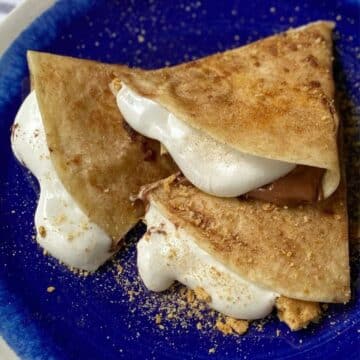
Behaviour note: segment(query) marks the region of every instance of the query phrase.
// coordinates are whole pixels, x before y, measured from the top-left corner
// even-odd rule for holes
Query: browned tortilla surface
[[[316,205],[309,205],[290,208],[281,207],[255,200],[248,200],[217,198],[201,192],[182,178],[174,176],[142,190],[142,196],[158,208],[160,212],[176,225],[186,230],[200,247],[226,266],[247,280],[290,298],[307,301],[326,302],[347,302],[350,296],[347,215],[344,185],[340,185],[335,194],[328,199]]]
[[[156,101],[180,119],[219,141],[243,152],[263,157],[326,169],[323,184],[324,197],[329,196],[338,186],[340,179],[337,144],[338,117],[334,105],[334,83],[332,73],[332,33],[333,23],[320,21],[303,27],[260,40],[249,45],[176,66],[153,71],[145,71],[136,69],[118,74],[118,79],[138,94]]]
[[[29,51],[28,58],[32,81],[32,86],[36,93],[42,117],[52,161],[59,177],[67,190],[93,222],[97,224],[114,239],[114,246],[143,215],[143,207],[132,203],[128,198],[138,192],[140,186],[165,177],[174,171],[167,157],[160,156],[160,144],[125,129],[122,117],[118,110],[115,99],[108,87],[113,78],[114,71],[121,72],[124,67]]]

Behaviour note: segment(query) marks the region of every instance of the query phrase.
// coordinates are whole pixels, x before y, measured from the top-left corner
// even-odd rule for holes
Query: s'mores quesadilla
[[[250,320],[265,318],[276,306],[280,318],[296,331],[320,317],[320,303],[345,303],[350,299],[348,238],[345,181],[341,173],[338,147],[339,120],[334,104],[335,89],[332,74],[332,22],[319,21],[229,51],[177,66],[149,71],[35,52],[28,52],[32,91],[20,108],[12,130],[12,147],[16,156],[39,180],[41,191],[35,218],[38,242],[47,251],[70,267],[94,271],[120,247],[123,236],[143,217],[147,225],[147,231],[137,244],[137,264],[140,275],[147,288],[154,291],[164,291],[175,281],[202,292],[210,306],[221,313],[236,319]]]
[[[215,197],[202,192],[193,186],[183,176],[174,176],[143,188],[140,195],[147,205],[146,221],[147,231],[137,246],[137,258],[139,273],[146,286],[152,291],[163,291],[176,280],[193,289],[200,288],[208,295],[209,305],[220,312],[234,318],[247,320],[263,318],[277,305],[281,315],[286,309],[296,306],[300,309],[318,309],[319,305],[313,303],[345,303],[350,299],[347,217],[345,190],[343,183],[330,198],[316,204],[304,205],[288,208],[281,207],[259,200]],[[307,325],[308,321],[295,325],[294,321],[287,322],[294,330]],[[320,311],[312,311],[313,316],[309,321],[318,318]]]
[[[175,169],[167,157],[161,156],[159,143],[127,131],[122,118],[117,108],[115,100],[108,86],[112,79],[114,71],[121,72],[122,67],[36,52],[28,52],[28,59],[30,70],[32,91],[21,106],[13,127],[12,140],[12,147],[17,158],[39,179],[41,190],[40,197],[35,216],[38,243],[49,253],[71,267],[85,270],[94,271],[120,247],[122,238],[138,221],[144,212],[143,207],[130,201],[130,197],[139,191],[140,186],[172,174]]]
[[[319,303],[345,303],[350,299],[348,239],[345,181],[341,176],[338,143],[339,120],[334,104],[335,87],[332,72],[332,22],[320,21],[261,40],[246,46],[173,67],[151,71],[129,69],[118,75],[111,86],[124,119],[135,131],[159,141],[184,173],[143,188],[139,196],[147,205],[145,220],[149,229],[138,244],[138,270],[147,288],[154,291],[163,291],[176,280],[193,289],[200,288],[207,294],[210,306],[222,313],[237,319],[249,320],[263,318],[277,305],[280,317],[294,330],[305,327],[309,322],[319,318],[320,310]],[[302,315],[295,318],[291,313]]]
[[[112,86],[120,110],[128,124],[143,135],[159,140],[171,155],[187,179],[202,191],[221,197],[233,197],[243,195],[280,204],[312,203],[330,196],[339,185],[340,177],[337,141],[338,118],[334,106],[334,84],[332,74],[332,31],[334,24],[330,22],[320,21],[263,39],[249,45],[176,66],[152,71],[133,69],[119,73]]]

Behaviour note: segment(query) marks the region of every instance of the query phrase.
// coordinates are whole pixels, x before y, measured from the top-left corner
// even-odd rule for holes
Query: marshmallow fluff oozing
[[[32,92],[23,103],[15,119],[12,141],[12,148],[15,155],[36,177],[40,184],[40,196],[35,215],[35,222],[38,243],[53,256],[71,267],[90,271],[94,271],[110,257],[111,239],[103,230],[89,220],[63,186],[50,159],[45,133],[35,92]],[[140,275],[148,289],[155,291],[162,291],[169,287],[176,280],[191,288],[202,287],[211,298],[209,305],[217,311],[236,318],[247,319],[262,318],[271,312],[278,294],[261,288],[247,281],[228,269],[198,246],[184,230],[178,229],[158,211],[155,206],[151,205],[145,217],[149,230],[139,242],[137,262]]]
[[[164,108],[155,102],[137,94],[123,84],[117,95],[117,104],[127,123],[135,130],[143,135],[161,142],[166,148],[172,157],[189,181],[204,192],[221,197],[235,197],[243,194],[274,181],[285,175],[295,168],[296,164],[263,158],[243,153],[217,141],[175,117]]]
[[[139,273],[146,287],[153,291],[164,291],[176,280],[192,289],[200,287],[210,296],[209,306],[226,315],[240,319],[261,319],[270,313],[279,295],[271,291],[264,289],[249,282],[230,270],[205,251],[201,249],[184,229],[178,228],[162,214],[154,203],[150,203],[145,219],[148,231],[139,242],[137,246],[137,262]]]
[[[94,271],[108,259],[112,254],[110,250],[112,243],[111,238],[99,227],[90,221],[63,186],[50,159],[50,155],[46,140],[45,132],[34,90],[26,99],[19,110],[15,120],[12,141],[12,148],[16,158],[27,167],[39,181],[40,187],[40,196],[35,215],[35,222],[38,243],[53,256],[68,266],[89,271]]]

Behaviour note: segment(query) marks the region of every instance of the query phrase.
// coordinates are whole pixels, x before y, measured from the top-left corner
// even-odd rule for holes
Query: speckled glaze
[[[174,64],[245,44],[267,35],[319,19],[331,19],[337,22],[335,37],[335,75],[337,83],[339,106],[344,125],[346,162],[349,187],[349,205],[352,233],[358,224],[360,113],[360,60],[359,17],[360,5],[358,1],[204,1],[117,1],[65,0],[59,2],[24,32],[0,60],[0,329],[0,333],[23,359],[201,359],[209,357],[216,359],[262,359],[266,358],[289,359],[339,358],[354,359],[358,356],[360,328],[360,297],[357,254],[353,240],[352,255],[353,300],[347,305],[331,305],[322,323],[293,334],[273,316],[262,327],[256,322],[244,337],[224,336],[208,326],[205,331],[197,331],[194,321],[186,319],[186,325],[168,320],[163,320],[164,330],[155,325],[154,316],[164,304],[163,295],[147,293],[137,276],[135,265],[135,243],[144,230],[141,224],[127,238],[128,245],[115,259],[124,268],[122,276],[116,278],[116,263],[110,262],[94,275],[83,277],[77,276],[51,258],[44,256],[34,240],[33,218],[38,192],[36,181],[17,163],[10,150],[10,128],[19,105],[29,91],[25,53],[28,48],[84,58],[151,68]],[[51,294],[45,291],[50,285],[56,288]],[[167,302],[176,296],[166,295]]]

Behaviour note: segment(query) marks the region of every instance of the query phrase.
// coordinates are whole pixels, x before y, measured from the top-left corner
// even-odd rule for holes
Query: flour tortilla
[[[255,200],[245,200],[233,198],[219,198],[203,193],[181,177],[174,176],[144,188],[140,196],[153,205],[167,218],[177,226],[187,231],[200,247],[237,274],[254,283],[289,298],[307,301],[324,302],[347,302],[350,297],[350,291],[347,219],[345,188],[342,183],[332,197],[314,205],[308,205],[291,208],[281,207]]]
[[[334,105],[334,83],[332,73],[332,30],[334,26],[333,22],[320,21],[270,37],[239,48],[173,67],[152,71],[146,71],[135,69],[117,74],[117,81],[124,83],[136,93],[155,101],[183,121],[217,140],[242,152],[277,160],[327,169],[323,179],[323,195],[329,197],[337,188],[340,180],[337,141],[338,118]]]
[[[120,73],[124,67],[30,51],[28,55],[32,86],[36,93],[42,117],[52,161],[59,177],[67,190],[90,219],[108,233],[113,239],[113,246],[117,245],[119,241],[136,223],[144,212],[143,206],[130,202],[129,197],[137,193],[141,185],[167,177],[174,171],[174,167],[167,157],[160,156],[160,144],[125,129],[126,124],[118,110],[115,100],[109,88],[109,84],[114,77],[114,72]]]

